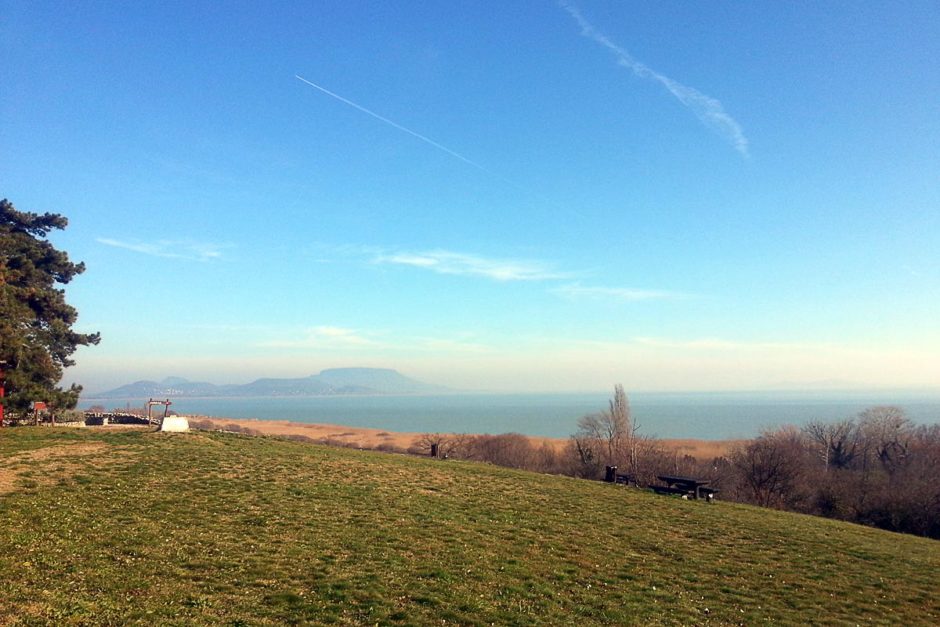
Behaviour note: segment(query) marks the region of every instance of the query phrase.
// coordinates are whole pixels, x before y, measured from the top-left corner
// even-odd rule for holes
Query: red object
[[[47,410],[47,404],[44,402],[35,401],[33,404],[33,410],[36,411],[42,411]]]
[[[5,396],[4,377],[2,369],[2,364],[6,362],[0,362],[0,400]],[[0,403],[0,427],[4,427],[4,407],[1,400]]]
[[[0,398],[2,398],[6,391],[3,387],[3,367],[0,367]],[[4,402],[0,401],[0,427],[4,426],[3,425],[3,403]]]

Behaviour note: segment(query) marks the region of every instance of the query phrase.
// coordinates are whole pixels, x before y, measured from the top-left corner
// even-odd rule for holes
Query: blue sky
[[[95,390],[136,379],[178,375],[217,382],[244,382],[260,376],[303,376],[336,366],[392,367],[417,378],[462,388],[500,390],[605,390],[620,381],[629,390],[713,390],[788,387],[937,387],[940,383],[940,13],[935,3],[720,3],[546,2],[515,3],[231,2],[49,3],[0,0],[0,193],[22,210],[61,212],[71,223],[54,241],[88,267],[66,290],[85,330],[103,333],[100,346],[81,350],[67,377]]]

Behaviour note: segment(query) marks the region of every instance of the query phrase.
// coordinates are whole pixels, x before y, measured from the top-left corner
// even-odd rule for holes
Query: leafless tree
[[[859,429],[866,445],[866,452],[874,456],[889,474],[893,474],[898,468],[906,462],[913,426],[911,422],[900,408],[892,406],[880,406],[867,409],[859,415]]]
[[[465,434],[455,434],[425,433],[415,440],[411,448],[417,452],[428,454],[436,447],[438,456],[468,459],[472,457],[470,453],[473,436]]]
[[[831,467],[836,468],[845,468],[849,466],[855,457],[859,444],[859,430],[853,420],[848,419],[830,423],[819,421],[812,421],[803,427],[803,431],[812,442],[817,445],[820,458],[826,471]]]
[[[474,458],[501,466],[524,469],[532,469],[535,465],[536,451],[529,438],[516,432],[498,435],[478,435],[473,442]]]
[[[749,500],[759,505],[767,507],[781,507],[795,500],[798,477],[801,471],[801,455],[802,449],[799,432],[792,428],[784,428],[779,430],[764,432],[759,437],[732,453],[732,461],[739,471],[743,483],[748,489]]]
[[[545,473],[554,474],[566,474],[566,467],[563,461],[563,456],[557,448],[548,442],[544,442],[535,453],[534,470]]]
[[[598,478],[605,461],[600,438],[592,434],[592,425],[585,425],[584,420],[589,417],[583,417],[579,422],[579,431],[572,436],[569,451],[575,461],[572,474],[579,477],[592,479]]]
[[[614,396],[610,399],[608,410],[584,416],[578,420],[578,432],[573,436],[578,455],[585,469],[598,469],[604,465],[628,465],[633,473],[637,466],[637,450],[635,444],[636,431],[632,423],[629,404],[622,385],[615,385]]]

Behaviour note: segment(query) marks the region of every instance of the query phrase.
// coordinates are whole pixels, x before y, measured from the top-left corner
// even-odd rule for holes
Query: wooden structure
[[[34,401],[32,405],[34,424],[39,425],[40,422],[41,412],[47,412],[48,408],[47,403],[40,401]],[[52,424],[55,425],[55,419],[53,414],[52,417]]]
[[[702,480],[690,477],[667,475],[661,475],[656,477],[667,485],[661,486],[653,486],[653,490],[657,493],[662,494],[676,494],[688,498],[700,499],[703,498],[710,502],[718,491],[708,486],[711,480]]]
[[[159,425],[162,421],[169,413],[169,408],[172,403],[169,399],[163,400],[155,400],[150,398],[147,404],[147,421],[151,424]],[[152,407],[156,405],[161,405],[165,407],[163,416],[156,418],[152,417]]]

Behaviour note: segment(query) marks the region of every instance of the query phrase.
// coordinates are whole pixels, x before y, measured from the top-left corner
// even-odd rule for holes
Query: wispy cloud
[[[449,354],[458,353],[478,354],[491,352],[493,350],[491,346],[477,342],[461,339],[424,337],[416,338],[415,347],[421,350],[433,352],[440,352]]]
[[[332,326],[318,326],[310,330],[309,334],[313,337],[350,344],[356,344],[360,345],[373,344],[374,342],[360,335],[355,331],[347,328]]]
[[[559,0],[558,4],[571,15],[581,28],[581,34],[613,53],[619,65],[632,71],[636,76],[652,80],[659,83],[686,107],[694,113],[704,124],[724,137],[742,156],[749,156],[749,143],[739,123],[725,111],[720,101],[657,72],[636,59],[625,50],[596,29],[581,13],[577,6],[567,0]]]
[[[582,285],[578,280],[585,276],[584,272],[566,270],[548,261],[540,260],[485,256],[439,249],[420,251],[395,250],[363,245],[329,245],[320,243],[315,246],[316,255],[332,254],[366,261],[374,265],[404,266],[446,275],[477,277],[500,282],[544,282],[548,293],[571,300],[603,300],[619,302],[632,302],[692,299],[697,295],[667,290],[624,287]]]
[[[398,252],[377,255],[373,261],[379,264],[404,265],[428,270],[440,274],[478,276],[500,281],[537,281],[570,278],[569,274],[556,271],[546,263],[528,260],[487,258],[475,255],[442,250],[423,252]]]
[[[293,337],[260,342],[259,346],[267,348],[319,348],[323,349],[332,348],[348,349],[357,348],[378,348],[382,346],[380,342],[357,330],[334,326],[315,326],[301,331]]]
[[[492,349],[488,346],[474,340],[472,334],[458,333],[451,337],[415,336],[379,330],[368,330],[326,325],[286,331],[282,329],[271,329],[282,337],[259,342],[255,345],[262,348],[340,350],[345,351],[366,350],[378,353],[403,352],[410,355],[416,352],[453,354],[454,353],[485,353]]]
[[[173,259],[181,259],[199,261],[207,261],[222,258],[221,250],[224,246],[211,243],[197,243],[188,241],[168,240],[159,240],[152,242],[134,242],[122,241],[109,238],[96,238],[97,242],[105,245],[128,250],[152,256]]]
[[[819,344],[775,342],[750,342],[729,340],[717,338],[699,338],[688,340],[680,340],[664,338],[642,337],[635,337],[632,342],[640,345],[662,348],[670,348],[686,350],[706,350],[711,351],[785,349],[811,349],[824,348]]]
[[[571,284],[557,287],[551,290],[555,294],[572,299],[602,299],[622,301],[637,301],[660,300],[686,298],[688,296],[676,292],[617,287],[595,286],[583,286],[579,284]]]

